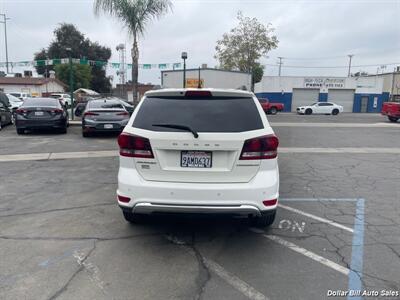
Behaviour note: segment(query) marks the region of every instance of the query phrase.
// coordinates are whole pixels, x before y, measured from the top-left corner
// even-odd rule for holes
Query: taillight
[[[63,113],[63,110],[61,109],[52,109],[50,112],[54,114],[58,114]]]
[[[128,197],[123,196],[119,195],[117,195],[119,201],[122,202],[126,203],[130,202],[131,199]]]
[[[118,144],[120,148],[120,155],[128,157],[149,158],[154,158],[152,150],[149,139],[142,137],[125,133],[121,133],[118,138]]]
[[[19,114],[24,115],[28,113],[28,110],[20,108],[15,111],[18,115]]]
[[[128,112],[120,112],[115,115],[128,117],[130,116]]]
[[[185,92],[185,97],[212,97],[212,93],[210,91],[202,90],[190,90]]]
[[[100,114],[92,112],[88,111],[89,112],[85,112],[83,116],[85,117],[88,116],[97,116]]]
[[[264,200],[263,203],[265,206],[273,206],[277,204],[277,199],[273,199],[271,200]]]
[[[279,143],[278,138],[274,135],[266,135],[268,136],[263,136],[251,139],[246,140],[244,143],[240,158],[240,160],[249,160],[268,159],[272,159],[277,157],[277,150]]]

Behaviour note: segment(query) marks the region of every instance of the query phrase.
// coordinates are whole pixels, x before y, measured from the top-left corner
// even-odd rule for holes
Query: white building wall
[[[47,92],[51,93],[56,92],[64,92],[64,87],[59,84],[55,82],[49,82],[46,87],[46,84],[40,85],[19,85],[11,84],[13,85],[0,84],[0,88],[1,90],[2,88],[5,93],[16,92],[20,92],[29,93],[35,95],[42,96],[42,93],[46,93]]]
[[[214,88],[236,89],[245,86],[249,91],[251,88],[251,75],[246,73],[225,71],[208,69],[200,69],[200,77],[204,83],[203,87]],[[162,81],[162,87],[167,88],[183,88],[183,71],[179,70],[180,71],[163,71],[162,74],[163,78]],[[199,75],[197,70],[186,71],[186,79],[198,79]]]

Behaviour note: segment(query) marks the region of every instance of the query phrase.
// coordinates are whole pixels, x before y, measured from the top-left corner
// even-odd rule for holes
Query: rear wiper
[[[195,138],[198,138],[198,133],[188,126],[184,125],[174,124],[152,124],[152,126],[163,127],[168,128],[179,129],[191,132]]]

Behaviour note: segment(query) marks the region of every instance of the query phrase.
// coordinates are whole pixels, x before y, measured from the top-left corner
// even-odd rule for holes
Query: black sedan
[[[16,111],[15,116],[15,122],[17,133],[22,135],[26,130],[39,129],[55,129],[62,133],[66,133],[69,122],[68,119],[68,114],[65,107],[61,103],[59,100],[51,98],[27,98],[24,102]]]
[[[104,99],[92,100],[88,101],[82,115],[82,133],[83,137],[87,137],[96,132],[121,132],[124,128],[128,122],[130,118],[130,114],[124,107],[119,100],[103,98]],[[77,115],[81,114],[80,110],[75,112],[76,116]]]

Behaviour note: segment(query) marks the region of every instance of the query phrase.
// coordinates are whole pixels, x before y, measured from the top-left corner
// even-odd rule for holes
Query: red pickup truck
[[[270,114],[275,114],[279,111],[283,111],[284,107],[284,104],[280,103],[272,103],[266,98],[258,98],[259,101],[265,113]]]
[[[397,122],[400,118],[400,98],[396,98],[392,100],[394,101],[388,102],[384,102],[382,107],[381,114],[387,116],[390,121],[393,122]]]

